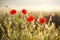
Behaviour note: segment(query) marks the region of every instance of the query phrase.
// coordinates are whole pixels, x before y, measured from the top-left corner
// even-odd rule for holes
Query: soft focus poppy
[[[14,9],[10,10],[10,14],[14,15],[15,13],[16,15],[16,11],[17,10]]]
[[[22,11],[22,15],[23,13],[24,15],[28,13],[27,12],[26,9],[23,9]]]
[[[43,24],[47,21],[46,20],[45,18],[39,18],[39,23]]]
[[[31,16],[29,16],[25,19],[29,22],[32,22],[34,19],[34,17],[30,15]]]

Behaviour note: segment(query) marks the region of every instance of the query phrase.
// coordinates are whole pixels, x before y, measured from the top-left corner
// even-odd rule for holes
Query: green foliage
[[[1,17],[0,22],[0,31],[1,29],[0,34],[1,32],[0,40],[57,40],[57,38],[59,38],[59,40],[60,40],[60,36],[58,37],[58,32],[56,28],[55,30],[55,25],[54,24],[50,25],[49,23],[44,25],[42,25],[38,23],[37,22],[37,21],[31,23],[27,22],[24,18],[20,17],[21,15],[16,16],[18,15],[15,16],[13,15],[14,16],[9,15],[11,16],[5,15],[1,15],[4,17]],[[35,25],[35,23],[36,23],[36,24]]]

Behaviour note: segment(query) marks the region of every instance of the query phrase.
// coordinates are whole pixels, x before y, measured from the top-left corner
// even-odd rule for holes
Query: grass
[[[59,35],[60,32],[59,31],[60,29],[56,29],[55,26],[55,24],[54,23],[50,24],[49,22],[45,24],[41,25],[42,24],[39,24],[38,20],[33,21],[35,22],[31,22],[31,23],[26,21],[26,16],[23,15],[22,15],[20,12],[18,16],[18,14],[16,15],[10,15],[7,13],[5,14],[0,16],[0,40],[60,40],[60,33]],[[33,15],[33,16],[37,18],[35,19],[39,19],[37,17],[41,16],[42,15],[36,16],[37,15],[30,13],[32,14],[27,15],[27,16],[31,15]]]

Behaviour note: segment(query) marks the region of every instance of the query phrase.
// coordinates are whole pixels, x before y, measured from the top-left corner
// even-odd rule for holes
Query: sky
[[[0,0],[0,6],[1,8],[5,8],[5,6],[8,6],[10,8],[20,9],[24,9],[37,10],[60,10],[60,0]]]

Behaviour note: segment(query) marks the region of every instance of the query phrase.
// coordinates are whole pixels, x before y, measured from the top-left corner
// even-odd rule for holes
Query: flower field
[[[44,15],[40,14],[38,15],[31,12],[32,13],[27,13],[29,12],[25,9],[23,9],[18,13],[17,14],[17,10],[13,9],[8,11],[10,12],[8,13],[6,13],[2,15],[2,12],[0,12],[1,13],[0,18],[0,40],[60,40],[60,31],[59,33],[60,29],[59,26],[57,29],[55,26],[56,24],[52,22],[51,24],[50,21],[52,20],[52,16],[49,16],[51,17],[47,20],[49,20],[47,24],[47,22],[46,17],[45,19]]]

